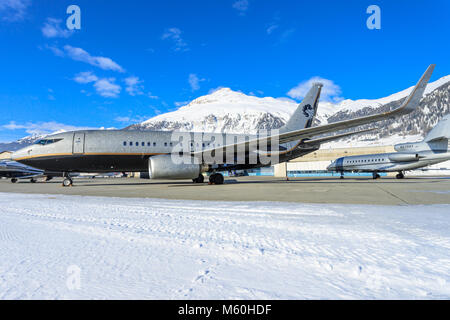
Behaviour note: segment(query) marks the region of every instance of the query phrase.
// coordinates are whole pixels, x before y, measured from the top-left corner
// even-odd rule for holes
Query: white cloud
[[[283,43],[285,42],[295,33],[296,29],[295,28],[291,28],[282,32],[279,41],[279,43]]]
[[[41,29],[42,32],[45,37],[50,38],[54,38],[59,37],[66,38],[70,37],[73,33],[73,30],[66,29],[61,28],[60,23],[61,25],[62,20],[58,19],[51,18],[47,18],[47,20],[44,24],[44,25]]]
[[[140,95],[144,94],[143,91],[144,88],[142,84],[143,81],[139,79],[140,78],[133,76],[131,76],[123,80],[126,82],[126,86],[127,84],[126,90],[131,96]]]
[[[238,11],[240,15],[245,15],[247,10],[248,10],[249,6],[249,1],[247,0],[236,0],[232,5],[232,7]]]
[[[178,102],[174,102],[175,106],[178,107],[184,106],[190,103],[190,101],[180,101]]]
[[[57,132],[64,131],[73,131],[80,130],[95,129],[88,127],[80,127],[59,123],[54,121],[44,122],[29,122],[22,124],[18,124],[12,120],[10,123],[2,126],[2,128],[10,130],[25,130],[26,133],[31,134],[41,135],[50,134]]]
[[[121,87],[119,85],[115,84],[115,78],[103,78],[98,80],[94,83],[94,87],[99,95],[100,95],[107,98],[117,98],[119,95],[121,91]]]
[[[287,94],[289,97],[298,99],[303,98],[310,89],[313,83],[319,82],[323,84],[323,87],[321,91],[321,101],[335,102],[344,99],[340,96],[342,92],[340,87],[331,80],[325,79],[317,76],[311,78],[308,80],[302,82],[295,87],[290,90]]]
[[[188,81],[191,87],[192,91],[196,91],[196,90],[200,89],[200,82],[205,81],[205,79],[201,79],[195,74],[189,74],[189,76]]]
[[[110,98],[117,98],[122,90],[121,86],[115,83],[116,78],[100,78],[91,72],[89,71],[87,72],[81,72],[76,75],[73,79],[76,83],[84,84],[93,83],[93,86],[98,94],[103,97]]]
[[[94,82],[98,81],[98,77],[96,75],[89,71],[90,72],[81,72],[76,75],[74,79],[77,83],[85,84],[87,83]]]
[[[148,92],[147,95],[150,99],[159,99],[159,97],[155,95],[154,95],[150,92]]]
[[[123,68],[111,59],[106,57],[96,56],[92,56],[86,51],[80,48],[73,47],[69,45],[65,45],[64,48],[65,51],[70,58],[74,60],[84,62],[89,64],[100,68],[104,70],[109,70],[121,72],[125,71]]]
[[[64,57],[65,53],[60,49],[56,47],[47,45],[45,45],[45,48],[51,50],[55,56]],[[41,49],[42,49],[42,47],[38,47]]]
[[[139,123],[147,120],[151,117],[147,116],[119,116],[114,119],[114,120],[118,122],[125,123]]]
[[[266,33],[269,35],[273,33],[279,26],[276,24],[271,24],[271,26],[270,24],[268,28],[267,26]]]
[[[31,0],[0,0],[0,10],[1,20],[9,22],[14,22],[23,20],[25,17],[27,8],[31,5]]]
[[[166,40],[171,40],[174,44],[174,50],[177,51],[188,51],[189,49],[187,43],[183,40],[181,36],[182,32],[180,29],[176,28],[168,28],[170,29],[166,29],[161,38],[161,39]]]

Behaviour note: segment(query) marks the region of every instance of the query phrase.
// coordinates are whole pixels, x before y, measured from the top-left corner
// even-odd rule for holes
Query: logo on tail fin
[[[314,111],[311,105],[309,104],[308,104],[303,107],[303,114],[309,119],[313,117],[314,113]]]

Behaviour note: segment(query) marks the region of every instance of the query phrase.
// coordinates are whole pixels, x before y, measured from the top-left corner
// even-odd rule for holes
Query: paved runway
[[[386,176],[376,181],[368,177],[348,178],[342,180],[335,178],[291,178],[289,182],[279,178],[269,177],[240,177],[238,178],[226,178],[226,184],[220,185],[194,184],[188,181],[157,181],[128,178],[101,178],[91,179],[75,178],[74,186],[65,188],[61,186],[61,179],[56,179],[49,182],[38,182],[33,184],[26,180],[13,184],[8,180],[0,180],[0,192],[79,195],[121,197],[209,200],[242,201],[279,201],[313,203],[359,204],[402,205],[409,204],[437,204],[450,203],[450,177],[410,177],[400,180]]]

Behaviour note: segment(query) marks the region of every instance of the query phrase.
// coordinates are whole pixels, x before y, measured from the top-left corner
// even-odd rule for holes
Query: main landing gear
[[[30,181],[32,183],[36,183],[36,180],[33,178],[31,178]]]
[[[374,179],[379,179],[380,177],[380,176],[377,172],[373,172],[373,179],[376,180]]]
[[[15,183],[19,180],[16,178],[12,178],[11,181],[13,183]]]
[[[204,178],[203,174],[198,174],[200,175],[196,178],[192,179],[194,183],[202,183],[204,182]]]
[[[213,184],[220,185],[224,183],[224,178],[222,174],[220,173],[214,173],[209,176],[209,184]]]
[[[403,179],[404,177],[404,176],[403,172],[399,172],[396,176],[397,179]]]

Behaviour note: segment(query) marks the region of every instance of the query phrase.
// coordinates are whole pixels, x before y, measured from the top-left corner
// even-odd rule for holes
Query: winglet
[[[436,65],[435,64],[431,64],[422,76],[419,81],[416,85],[413,90],[403,103],[396,111],[398,110],[398,113],[403,114],[409,113],[416,109],[419,103],[422,98],[427,85],[433,72]]]

